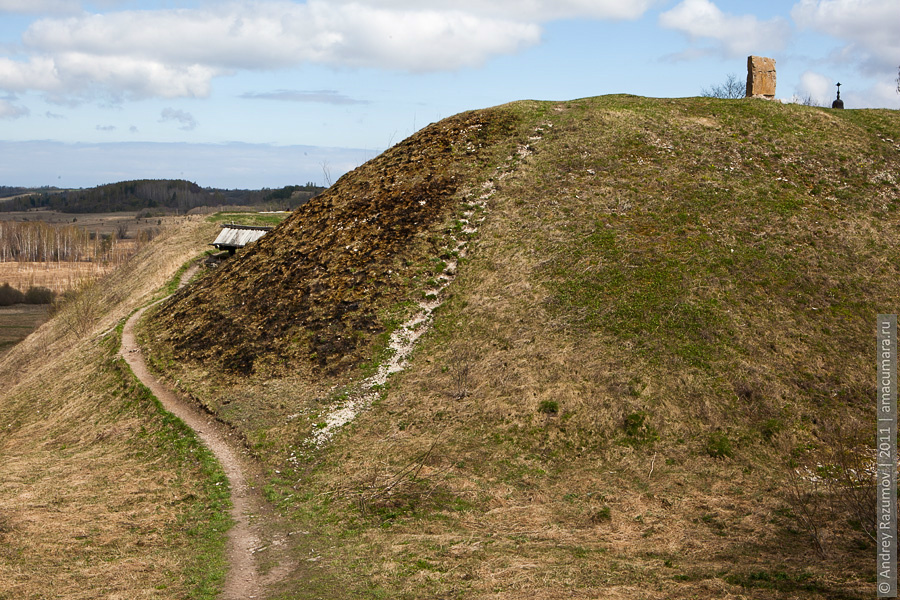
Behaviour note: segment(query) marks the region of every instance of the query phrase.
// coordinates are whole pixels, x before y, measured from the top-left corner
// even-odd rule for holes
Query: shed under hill
[[[223,224],[222,229],[215,241],[210,244],[220,250],[228,250],[230,254],[234,254],[236,250],[256,241],[262,237],[268,232],[271,231],[272,227],[264,226],[249,226],[230,224]]]

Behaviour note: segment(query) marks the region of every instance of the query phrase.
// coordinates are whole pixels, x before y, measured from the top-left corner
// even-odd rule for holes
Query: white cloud
[[[54,60],[43,57],[34,57],[27,61],[16,61],[0,56],[0,89],[12,92],[19,92],[34,89],[45,91],[54,91],[59,88],[59,80],[54,71]]]
[[[42,19],[32,24],[21,39],[27,58],[23,60],[0,59],[0,90],[33,91],[88,100],[104,94],[115,99],[154,97],[206,97],[210,92],[212,79],[242,70],[269,70],[309,63],[335,67],[372,68],[417,72],[451,71],[481,65],[493,56],[513,54],[540,42],[543,22],[564,18],[628,19],[638,17],[659,0],[495,0],[435,0],[424,4],[419,0],[310,0],[302,4],[277,0],[209,4],[197,9],[135,10]]]
[[[81,9],[81,2],[78,0],[0,0],[0,14],[6,13],[23,14],[71,14],[78,13]]]
[[[542,22],[561,19],[585,18],[619,20],[640,18],[652,5],[659,4],[659,0],[478,0],[428,0],[427,5],[430,10],[445,11],[453,10],[486,17],[504,19],[514,19],[531,22]],[[392,10],[411,10],[420,9],[423,4],[422,0],[332,0],[332,2],[347,5],[363,5],[368,4]]]
[[[860,92],[854,90],[842,96],[846,98],[848,108],[875,106],[896,109],[900,109],[900,94],[897,93],[896,80],[892,81],[881,81],[877,82],[871,87]]]
[[[659,22],[662,27],[679,31],[689,36],[691,40],[709,40],[713,42],[713,51],[732,57],[766,53],[773,50],[779,50],[784,47],[790,34],[789,24],[783,19],[775,18],[762,22],[752,15],[737,16],[724,13],[710,0],[683,0],[680,4],[660,15]]]
[[[836,88],[833,80],[821,74],[811,71],[806,71],[801,76],[797,91],[799,98],[804,99],[808,97],[817,104],[823,106],[830,106],[835,97]]]
[[[175,122],[180,124],[179,130],[180,129],[187,131],[194,130],[197,126],[197,122],[193,115],[185,111],[169,108],[165,108],[162,112],[160,122]]]
[[[896,74],[896,68],[900,59],[900,36],[897,31],[900,20],[900,3],[896,0],[802,0],[792,8],[791,15],[799,27],[818,31],[848,43],[839,54],[847,60],[859,62],[868,74],[882,73],[886,70]]]
[[[9,101],[0,98],[0,119],[13,119],[26,116],[31,113],[26,107],[18,106]]]
[[[368,101],[355,99],[340,93],[334,90],[290,90],[282,89],[271,92],[249,93],[242,94],[241,97],[245,99],[259,99],[309,103],[318,103],[338,105],[349,105],[368,104]]]

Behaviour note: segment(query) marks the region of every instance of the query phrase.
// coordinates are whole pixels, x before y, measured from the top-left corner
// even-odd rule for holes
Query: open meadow
[[[46,321],[49,313],[49,305],[37,305],[20,304],[8,307],[0,307],[0,357],[10,348],[27,337],[33,331]]]
[[[59,262],[55,263],[33,262],[0,262],[0,284],[7,283],[17,289],[24,291],[31,287],[45,287],[58,294],[76,288],[83,283],[103,276],[115,267],[118,261],[98,262],[79,261],[81,262]],[[125,241],[122,245],[130,248],[136,244]],[[122,253],[124,258],[131,254],[123,248]]]
[[[76,214],[57,211],[40,209],[36,210],[9,212],[0,212],[0,221],[33,222],[41,222],[56,226],[75,225],[90,233],[105,235],[125,231],[128,237],[135,237],[141,232],[151,232],[159,228],[167,226],[184,219],[182,216],[162,215],[158,216],[142,211],[129,211],[106,213],[84,213]]]

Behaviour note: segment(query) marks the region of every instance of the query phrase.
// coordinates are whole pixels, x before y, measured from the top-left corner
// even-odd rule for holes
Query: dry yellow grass
[[[222,572],[222,556],[210,553],[209,538],[219,536],[208,527],[226,527],[221,515],[223,498],[218,493],[204,453],[191,434],[161,415],[154,404],[131,381],[114,354],[115,333],[110,333],[115,324],[159,289],[186,260],[201,251],[212,228],[199,220],[189,220],[168,232],[98,284],[94,298],[98,310],[82,316],[85,336],[73,336],[64,317],[73,310],[70,305],[0,360],[0,516],[0,598],[125,598],[212,597]]]
[[[45,287],[57,293],[62,293],[76,288],[88,281],[100,278],[113,270],[116,265],[108,263],[79,262],[45,263],[23,262],[0,262],[0,282],[9,284],[20,291],[24,291],[32,287]]]

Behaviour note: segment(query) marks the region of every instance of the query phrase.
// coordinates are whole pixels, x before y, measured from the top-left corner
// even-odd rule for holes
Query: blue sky
[[[183,177],[208,187],[255,188],[324,181],[326,170],[333,179],[428,124],[459,112],[522,99],[561,100],[615,93],[660,97],[694,96],[733,73],[743,80],[749,53],[776,58],[779,99],[808,96],[829,106],[838,80],[847,108],[900,108],[896,81],[900,56],[900,0],[629,0],[332,0],[282,1],[0,0],[0,185],[52,185],[82,187],[126,179]]]

